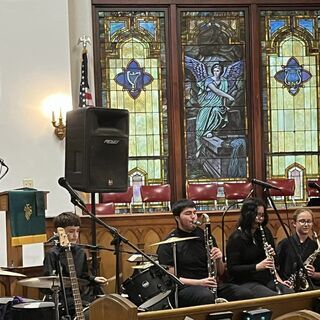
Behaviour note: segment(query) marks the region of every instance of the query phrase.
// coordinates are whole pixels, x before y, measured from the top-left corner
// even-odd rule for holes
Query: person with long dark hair
[[[230,281],[243,287],[252,290],[253,296],[258,297],[272,296],[287,293],[292,293],[293,290],[286,286],[279,276],[276,269],[275,245],[271,231],[267,228],[268,220],[268,215],[265,204],[260,198],[251,198],[244,201],[241,210],[237,229],[231,235],[227,243],[227,267],[230,277]]]

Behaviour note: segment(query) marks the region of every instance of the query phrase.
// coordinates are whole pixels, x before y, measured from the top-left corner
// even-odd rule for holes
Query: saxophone
[[[300,268],[297,272],[292,274],[288,279],[289,282],[295,291],[301,291],[299,290],[305,291],[309,289],[309,283],[307,278],[305,272],[304,268]],[[318,236],[316,232],[313,232],[315,238],[317,243],[318,247],[303,263],[304,267],[308,265],[312,265],[317,257],[320,253],[320,242]],[[299,285],[297,285],[297,274],[300,280],[300,281]]]
[[[204,233],[205,246],[207,257],[207,263],[208,277],[211,277],[217,279],[217,267],[215,259],[211,259],[211,253],[213,246],[213,240],[211,232],[211,225],[209,216],[207,214],[203,213],[201,217],[202,217],[202,222],[197,221],[196,220],[195,225],[199,226],[203,224],[205,224]],[[221,303],[228,302],[226,299],[217,297],[217,288],[214,288],[210,287],[209,289],[213,294],[215,299],[215,303]]]
[[[259,226],[262,238],[263,245],[266,257],[272,260],[273,262],[273,268],[270,269],[270,272],[273,278],[273,282],[274,282],[277,294],[282,294],[281,289],[279,285],[279,283],[277,279],[277,273],[274,262],[274,257],[271,255],[270,255],[268,250],[269,244],[267,241],[266,237],[265,232],[262,225],[260,223],[260,226]]]

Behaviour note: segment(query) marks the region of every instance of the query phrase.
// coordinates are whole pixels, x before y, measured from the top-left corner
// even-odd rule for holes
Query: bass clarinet
[[[211,277],[216,279],[217,281],[217,267],[215,259],[211,259],[211,253],[213,246],[213,240],[211,232],[211,225],[209,216],[207,214],[203,213],[201,217],[202,217],[202,222],[197,221],[196,220],[195,225],[199,226],[203,224],[205,224],[204,233],[205,246],[207,257],[207,263],[208,277]],[[215,299],[215,303],[223,303],[228,302],[226,299],[217,297],[217,288],[210,287],[209,289],[213,294]]]
[[[273,255],[270,255],[268,250],[269,246],[269,244],[267,241],[265,232],[263,227],[260,223],[259,228],[261,233],[264,251],[266,256],[266,258],[271,259],[273,263],[273,267],[270,270],[271,276],[272,274],[274,284],[276,289],[277,294],[282,294],[281,289],[279,285],[279,283],[277,279],[277,272],[275,266],[274,258]]]

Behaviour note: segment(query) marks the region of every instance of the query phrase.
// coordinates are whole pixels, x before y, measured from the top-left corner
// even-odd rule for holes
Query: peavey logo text
[[[121,140],[111,139],[107,139],[102,143],[112,145],[117,145],[120,141]]]

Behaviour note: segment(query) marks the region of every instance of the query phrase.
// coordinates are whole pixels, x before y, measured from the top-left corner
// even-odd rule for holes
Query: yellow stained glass
[[[276,176],[285,177],[289,172],[294,172],[298,185],[296,190],[305,190],[303,184],[308,177],[317,177],[319,173],[319,155],[312,155],[311,152],[319,152],[319,108],[317,80],[320,76],[319,71],[319,32],[320,28],[318,11],[273,11],[261,11],[261,17],[266,28],[261,35],[262,57],[265,72],[264,87],[268,95],[264,101],[264,116],[268,126],[265,131],[269,147],[265,157],[270,157],[267,176],[271,178]],[[314,33],[306,29],[297,29],[297,20],[306,18],[314,17]],[[288,61],[294,61],[302,69],[294,69],[292,65],[288,66]],[[302,191],[299,196],[302,200],[306,197]],[[302,84],[298,84],[301,79],[308,79]],[[282,75],[276,79],[276,74],[282,71]],[[292,84],[295,78],[298,89]],[[270,20],[274,29],[270,32]],[[282,21],[286,21],[284,26]],[[276,152],[279,156],[274,155]]]
[[[165,111],[162,105],[163,83],[160,79],[165,79],[165,68],[161,69],[160,64],[166,65],[166,59],[164,55],[160,56],[160,52],[165,52],[165,13],[161,11],[125,11],[121,9],[117,11],[103,11],[98,16],[100,25],[105,27],[100,32],[100,46],[101,57],[105,66],[104,73],[104,90],[107,94],[106,101],[109,108],[124,108],[128,110],[130,115],[129,136],[129,170],[137,170],[146,174],[145,183],[153,182],[164,183],[168,181],[165,173],[168,169],[163,167],[167,162],[154,157],[160,157],[166,159],[169,155],[163,150],[168,150],[167,127],[163,125],[166,118]],[[137,95],[134,70],[127,73],[128,68],[132,62],[137,63],[143,73],[151,76],[149,84],[143,86]],[[122,24],[121,31],[114,28],[118,21]],[[132,86],[132,94],[125,81]],[[141,25],[142,22],[147,22],[142,29]],[[146,159],[136,159],[142,156]]]

